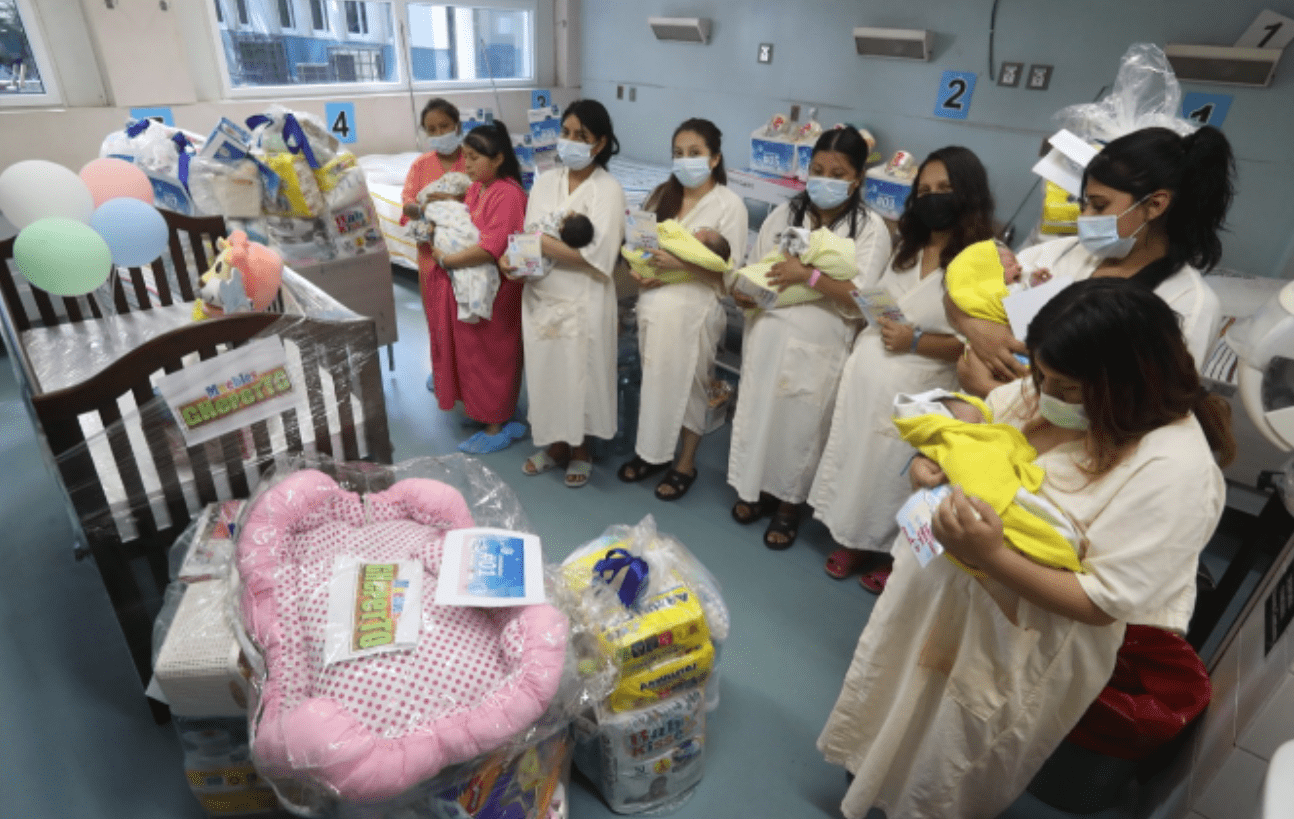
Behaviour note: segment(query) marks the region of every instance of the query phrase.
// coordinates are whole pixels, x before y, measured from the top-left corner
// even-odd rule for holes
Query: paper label
[[[914,493],[897,513],[896,520],[907,539],[920,566],[924,567],[945,551],[933,534],[932,525],[934,512],[945,497],[951,494],[950,486],[945,484],[931,489],[921,489]]]
[[[1049,281],[1019,292],[1003,297],[1002,304],[1007,313],[1013,335],[1021,341],[1025,340],[1029,324],[1046,303],[1062,290],[1074,282],[1069,276],[1057,276]]]
[[[438,605],[502,607],[538,604],[546,601],[543,585],[541,542],[539,536],[499,529],[475,528],[450,531],[446,536],[435,601]]]
[[[416,646],[421,626],[421,600],[423,567],[419,561],[370,562],[353,556],[337,557],[329,592],[329,614],[325,632],[325,665],[379,653],[407,650]]]
[[[732,289],[734,293],[740,293],[754,300],[760,309],[769,310],[775,307],[779,294],[774,290],[763,287],[744,275],[738,275],[734,280]]]
[[[516,268],[511,275],[518,277],[537,278],[544,274],[541,237],[533,233],[510,234],[508,241],[508,255],[510,263]]]
[[[878,325],[881,318],[900,323],[907,323],[907,319],[893,297],[886,288],[867,288],[859,290],[853,290],[850,294],[862,313],[866,316],[869,324]]]
[[[167,403],[188,446],[193,446],[276,415],[294,407],[296,402],[295,388],[282,339],[276,336],[255,341],[164,377],[157,384],[157,391]]]
[[[626,210],[625,223],[625,245],[632,250],[646,251],[659,248],[656,214],[650,212]]]

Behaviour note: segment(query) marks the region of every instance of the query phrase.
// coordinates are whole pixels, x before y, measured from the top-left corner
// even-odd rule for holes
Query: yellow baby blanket
[[[1052,525],[1013,502],[1019,488],[1035,494],[1040,488],[1046,473],[1034,463],[1038,453],[1018,429],[1010,425],[989,423],[976,424],[933,413],[907,418],[894,418],[902,438],[939,465],[952,483],[961,485],[966,493],[985,500],[1003,520],[1005,542],[1039,564],[1076,572],[1083,571],[1074,548]],[[991,413],[983,402],[959,395],[977,405],[988,422],[992,421]],[[950,556],[953,562],[965,569],[964,565]]]
[[[807,266],[818,269],[826,276],[841,281],[851,280],[857,272],[854,240],[839,236],[826,228],[820,228],[810,233],[808,249],[799,258]],[[747,278],[764,288],[769,288],[767,278],[774,264],[787,258],[781,250],[774,250],[767,254],[756,263],[739,269],[735,274]],[[781,307],[805,303],[822,298],[822,293],[804,284],[794,284],[781,291],[775,306]]]
[[[1010,293],[1004,282],[1004,270],[996,244],[993,240],[986,240],[966,246],[946,267],[945,282],[949,296],[956,305],[969,316],[986,319],[1005,325],[1010,322],[1001,300]]]
[[[678,221],[670,219],[657,224],[658,241],[661,248],[681,260],[715,272],[724,273],[729,269],[729,263],[710,250]],[[681,270],[659,271],[650,264],[651,255],[641,250],[622,247],[621,254],[628,262],[632,270],[642,276],[659,280],[669,284],[693,280],[691,272]]]

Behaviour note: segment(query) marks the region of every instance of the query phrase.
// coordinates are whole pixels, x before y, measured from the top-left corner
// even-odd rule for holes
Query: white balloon
[[[94,209],[93,198],[88,188],[76,173],[58,164],[44,160],[26,160],[12,164],[0,174],[0,209],[8,220],[19,230],[42,218],[59,217],[72,219],[88,224]]]

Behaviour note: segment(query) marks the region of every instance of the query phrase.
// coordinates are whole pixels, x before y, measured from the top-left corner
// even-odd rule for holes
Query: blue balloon
[[[89,226],[104,239],[111,250],[113,263],[120,266],[137,267],[150,264],[165,251],[169,243],[167,226],[163,217],[155,207],[138,199],[127,197],[119,197],[105,202],[94,211],[90,219]]]

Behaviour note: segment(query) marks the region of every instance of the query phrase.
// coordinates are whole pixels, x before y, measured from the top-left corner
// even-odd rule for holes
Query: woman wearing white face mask
[[[541,237],[543,255],[555,261],[551,271],[542,277],[526,281],[522,304],[522,325],[531,433],[536,445],[544,447],[524,462],[524,474],[535,475],[557,467],[565,468],[565,484],[573,489],[588,482],[593,465],[586,436],[613,438],[616,431],[616,299],[612,274],[623,238],[625,203],[622,187],[606,170],[606,163],[620,149],[608,114],[601,102],[585,99],[573,102],[563,114],[558,153],[564,166],[542,173],[535,181],[526,207],[526,225],[539,224],[552,213],[579,213],[589,218],[595,231],[592,242],[577,250],[548,234]]]
[[[416,197],[424,187],[451,172],[465,173],[465,161],[461,146],[461,126],[458,108],[443,98],[433,98],[424,107],[420,120],[428,151],[414,161],[407,176],[402,193],[403,211],[401,225],[422,215]],[[430,244],[421,242],[418,246],[419,278],[420,287],[430,334],[434,337],[441,314],[430,301],[429,279],[436,265]],[[429,390],[433,389],[433,378],[429,376],[426,383]],[[432,198],[446,198],[449,194],[435,194]]]
[[[743,340],[741,381],[732,431],[728,479],[740,498],[732,508],[732,517],[744,524],[772,515],[763,539],[767,548],[788,549],[798,533],[800,506],[807,497],[829,429],[839,377],[860,317],[849,291],[876,284],[890,254],[891,241],[883,220],[863,205],[862,186],[868,146],[856,128],[845,126],[824,132],[814,145],[806,191],[774,209],[762,225],[753,257],[761,258],[776,247],[778,235],[787,227],[824,228],[855,241],[856,276],[850,281],[836,281],[792,258],[776,263],[768,277],[769,285],[780,290],[798,282],[821,292],[825,298],[801,304],[759,311],[747,320]],[[755,307],[752,301],[739,293],[733,296],[742,307]]]
[[[948,553],[983,573],[977,578],[939,557],[922,568],[903,534],[895,542],[894,574],[867,622],[837,702],[817,743],[827,760],[855,774],[841,807],[845,817],[860,819],[875,805],[891,816],[930,816],[993,819],[1015,800],[1109,682],[1130,623],[1172,633],[1179,642],[1193,613],[1197,559],[1221,516],[1226,490],[1218,465],[1235,456],[1225,401],[1203,390],[1174,313],[1150,290],[1115,279],[1093,279],[1070,286],[1044,307],[1030,325],[1026,344],[1035,364],[1033,377],[997,388],[986,399],[997,421],[1018,428],[1037,453],[1045,477],[1038,493],[1064,514],[1083,535],[1082,573],[1045,567],[1004,543],[1002,522],[992,506],[955,488],[936,510],[931,529]],[[935,487],[948,481],[935,463],[918,455],[911,468],[913,486]]]
[[[703,430],[716,349],[725,325],[725,314],[719,301],[723,286],[723,275],[684,261],[660,249],[651,252],[653,266],[660,271],[686,271],[691,280],[665,285],[660,280],[634,275],[641,287],[637,309],[643,375],[635,457],[621,466],[616,475],[624,482],[638,482],[674,462],[655,491],[660,500],[676,500],[685,494],[696,477],[695,456]],[[730,257],[739,265],[744,258],[748,226],[748,212],[741,198],[727,188],[719,129],[708,120],[693,118],[682,123],[673,134],[673,176],[650,194],[643,206],[660,220],[675,219],[688,229],[713,228],[728,242]]]
[[[1201,276],[1220,261],[1222,250],[1219,234],[1233,195],[1234,160],[1227,139],[1215,128],[1205,127],[1184,138],[1170,129],[1155,127],[1133,132],[1109,143],[1088,165],[1083,180],[1084,201],[1078,237],[1061,239],[1026,249],[1018,257],[1026,272],[1046,269],[1051,276],[1127,278],[1154,291],[1180,315],[1188,347],[1198,366],[1202,363],[1219,327],[1221,305]],[[1024,351],[1005,326],[968,317],[946,301],[950,321],[967,337],[971,350],[958,366],[963,388],[980,394],[1025,372],[1012,353]]]

